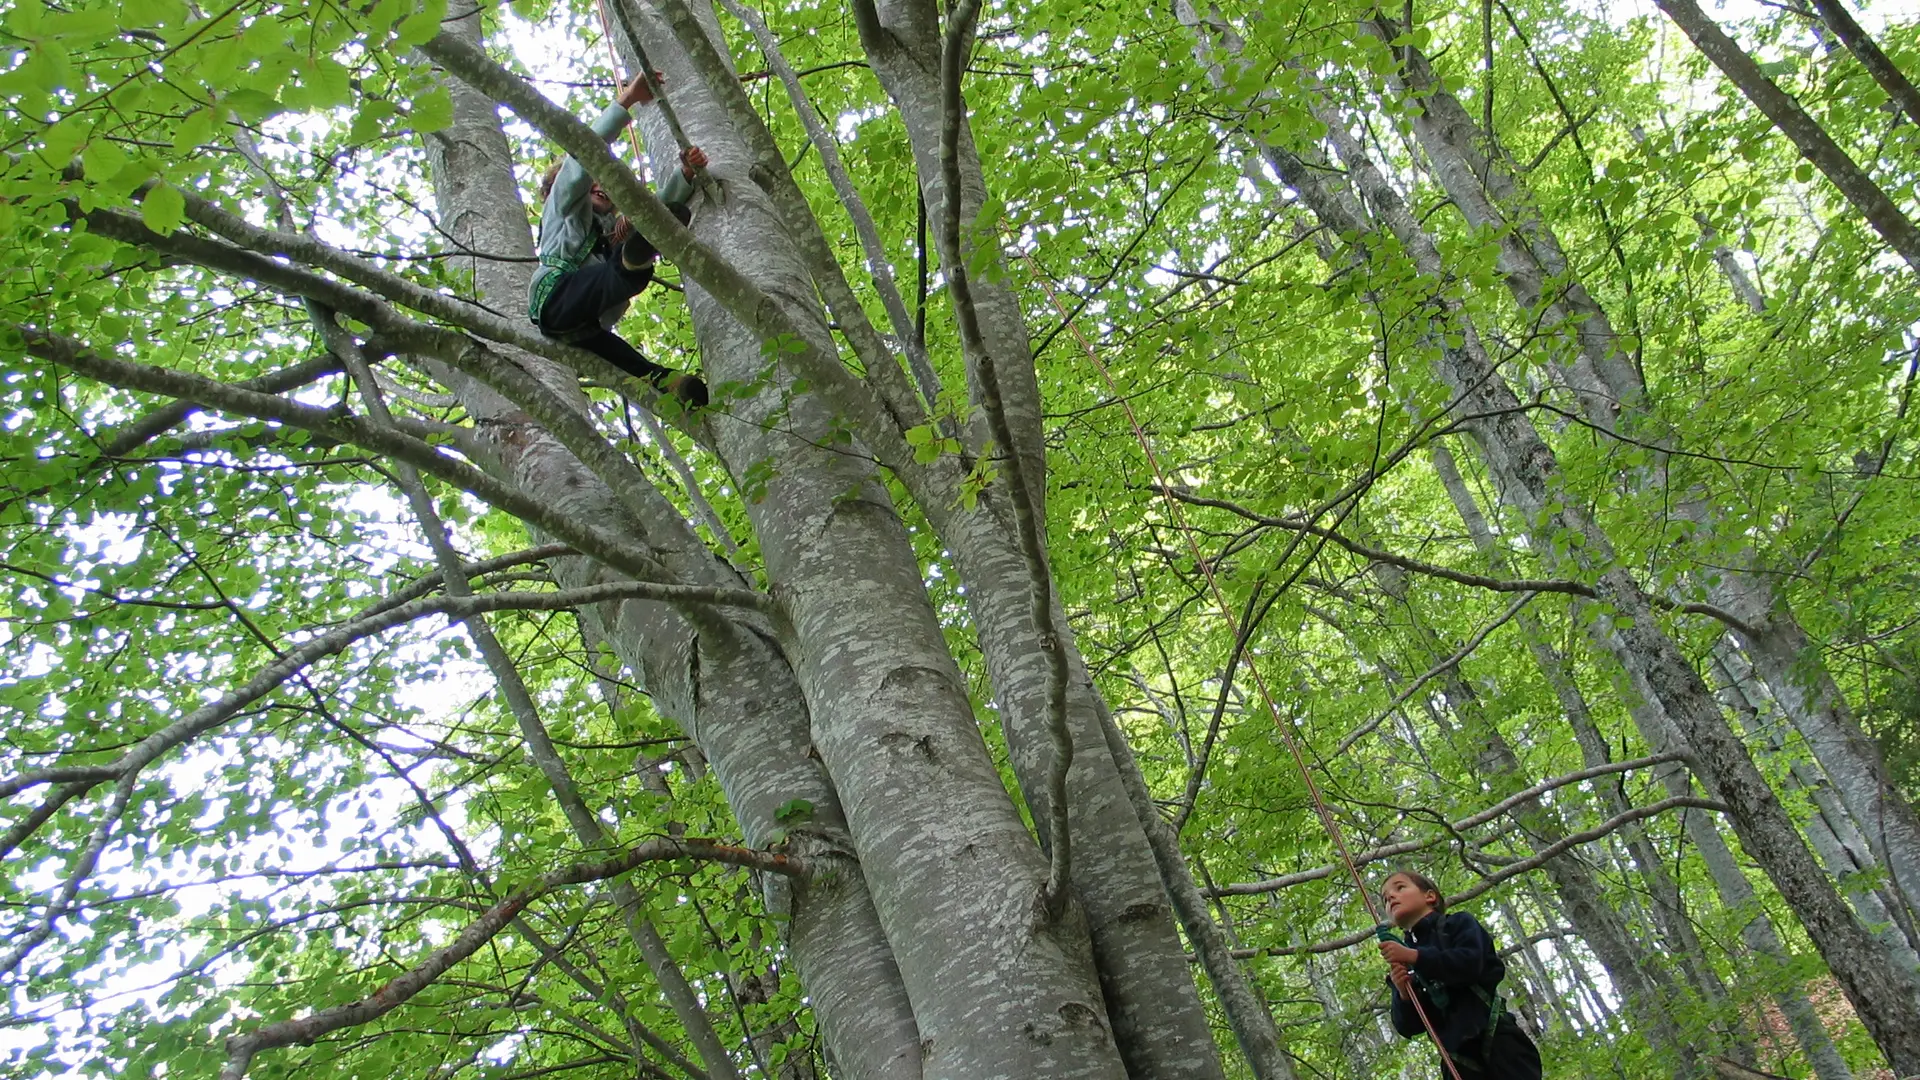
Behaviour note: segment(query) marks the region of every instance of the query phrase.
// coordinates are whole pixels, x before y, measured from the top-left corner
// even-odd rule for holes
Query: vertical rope
[[[686,154],[693,146],[666,95],[666,90],[658,72],[653,66],[634,28],[621,18],[620,27],[634,53],[641,71],[639,77],[644,79],[680,151],[680,159],[673,162],[671,167],[679,168]],[[720,192],[704,166],[696,169],[692,180],[694,187],[718,202]],[[611,24],[605,0],[596,0],[596,7],[611,54],[615,55],[614,67],[617,79],[619,67],[614,47]],[[639,148],[638,136],[630,127],[637,153]],[[654,181],[657,186],[663,179],[656,174]]]
[[[1177,499],[1173,498],[1166,474],[1126,395],[1119,392],[1115,380],[1030,254],[1022,249],[1021,254],[1033,274],[1125,414],[1135,436],[1154,473],[1157,484],[1170,515],[1207,582],[1211,594],[1230,625],[1235,615],[1217,580],[1211,562],[1204,557]],[[1250,647],[1244,661],[1266,708],[1299,770],[1321,823],[1347,869],[1374,924],[1381,924],[1380,912],[1359,871],[1340,828],[1311,773],[1292,724],[1282,718]],[[1451,1080],[1462,1080],[1461,1074],[1442,1043],[1432,1021],[1415,992],[1410,999]]]
[[[608,21],[604,0],[596,0],[599,15],[603,30],[603,37],[609,54],[610,68],[618,85],[621,69],[621,65]],[[646,158],[637,131],[630,122],[627,129],[637,160]],[[649,90],[658,95],[662,88],[649,83]],[[643,72],[641,78],[652,78]]]

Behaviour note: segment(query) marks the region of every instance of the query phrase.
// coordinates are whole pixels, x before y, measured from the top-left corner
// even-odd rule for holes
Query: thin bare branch
[[[1542,781],[1497,803],[1488,809],[1451,823],[1439,834],[1426,838],[1381,845],[1355,855],[1355,864],[1362,866],[1432,847],[1468,830],[1490,822],[1514,807],[1552,790],[1604,776],[1638,770],[1684,759],[1682,754],[1668,753],[1601,765]],[[1280,891],[1307,882],[1325,879],[1345,871],[1345,864],[1333,864],[1263,880],[1225,885],[1209,890],[1208,896],[1255,895]]]
[[[1360,740],[1375,730],[1403,704],[1410,699],[1435,678],[1457,667],[1496,629],[1517,616],[1538,594],[1530,592],[1520,595],[1496,618],[1480,629],[1455,652],[1435,665],[1412,682],[1371,719],[1343,737],[1331,756],[1337,758],[1347,753]]]
[[[1462,903],[1478,897],[1501,883],[1531,871],[1580,845],[1600,839],[1632,823],[1654,817],[1674,809],[1700,809],[1723,813],[1726,808],[1722,803],[1692,796],[1674,796],[1618,815],[1588,830],[1568,835],[1527,858],[1512,863],[1464,890],[1448,895],[1449,904]],[[1374,929],[1370,926],[1363,930],[1336,938],[1307,945],[1234,950],[1236,959],[1247,959],[1260,956],[1280,956],[1334,952],[1374,938]]]

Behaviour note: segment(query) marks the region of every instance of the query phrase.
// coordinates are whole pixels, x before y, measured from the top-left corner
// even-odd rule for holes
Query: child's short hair
[[[543,207],[550,195],[553,186],[556,181],[558,173],[564,165],[566,158],[562,157],[554,160],[543,173],[539,186],[540,201]]]
[[[1431,893],[1437,898],[1432,910],[1437,913],[1444,913],[1446,909],[1446,896],[1432,880],[1419,872],[1408,869],[1397,869],[1387,875],[1383,882],[1397,876],[1406,878],[1418,889],[1423,892]]]

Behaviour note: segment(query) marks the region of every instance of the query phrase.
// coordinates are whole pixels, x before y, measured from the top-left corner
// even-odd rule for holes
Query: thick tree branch
[[[605,844],[607,837],[599,819],[578,794],[577,788],[510,653],[500,643],[485,616],[474,616],[463,621],[517,723],[529,758],[543,774],[580,842],[591,847]],[[656,929],[644,920],[639,894],[626,881],[614,881],[613,892],[638,947],[649,964],[675,1012],[714,1073],[723,1078],[737,1076],[702,1007],[662,945]],[[447,577],[447,592],[458,599],[472,594],[457,572],[460,562],[446,528],[419,473],[404,464],[397,469],[398,480],[429,545]],[[392,426],[393,421],[362,353],[329,312],[314,306],[315,325],[328,345],[348,366],[376,423]]]
[[[246,391],[193,374],[105,357],[86,348],[83,344],[29,327],[15,326],[32,354],[111,385],[193,401],[206,407],[275,422],[316,433],[403,461],[464,490],[569,544],[573,549],[643,581],[668,581],[674,576],[651,557],[592,524],[569,519],[545,503],[466,464],[439,453],[429,445],[382,428],[356,415],[302,405],[276,396]],[[710,590],[728,596],[728,605],[747,608],[781,619],[772,598],[742,590]],[[690,586],[674,586],[658,598],[686,606],[689,615],[698,619],[706,590]]]
[[[536,377],[497,350],[464,333],[410,319],[377,296],[277,259],[281,257],[318,259],[346,277],[349,271],[395,296],[490,340],[498,340],[601,378],[644,405],[657,397],[659,392],[589,352],[544,337],[455,298],[427,290],[297,234],[261,230],[232,218],[226,225],[262,247],[257,252],[177,231],[163,236],[148,230],[138,218],[113,211],[96,210],[85,218],[94,231],[128,242],[174,253],[202,266],[247,278],[313,302],[369,325],[393,346],[447,363],[483,382],[539,420],[632,507],[636,505],[635,482],[638,473]],[[699,433],[693,418],[680,414],[674,421],[697,437]],[[225,213],[203,202],[200,210],[213,221]]]
[[[1050,869],[1046,900],[1050,916],[1057,920],[1064,911],[1071,888],[1071,841],[1069,830],[1068,778],[1074,752],[1067,714],[1068,659],[1053,618],[1052,579],[1044,548],[1044,524],[1036,519],[1033,478],[1028,478],[1003,406],[995,362],[983,339],[967,266],[957,264],[949,268],[950,291],[966,350],[979,357],[980,403],[1001,454],[1021,550],[1030,580],[1033,627],[1049,663],[1046,725],[1053,746],[1046,791]],[[952,252],[961,248],[959,136],[965,109],[960,84],[973,23],[979,11],[979,0],[961,0],[950,13],[942,54],[942,119],[940,158],[948,196],[941,225]]]
[[[874,220],[838,153],[838,144],[817,115],[796,72],[787,61],[778,42],[757,11],[741,0],[721,0],[724,6],[749,29],[754,36],[772,72],[780,79],[851,221],[867,261],[869,272],[928,412],[939,408],[940,383],[894,279],[891,262]]]
[[[1693,0],[1655,0],[1658,4],[1716,67],[1793,142],[1807,161],[1816,166],[1877,232],[1913,269],[1920,270],[1920,229],[1793,97],[1778,87],[1741,46],[1726,34]]]
[[[1275,517],[1250,510],[1228,500],[1200,496],[1176,487],[1168,489],[1173,497],[1187,504],[1224,509],[1259,525],[1321,537],[1362,558],[1444,580],[1497,592],[1554,593],[1599,600],[1596,587],[1577,581],[1562,579],[1511,579],[1478,574],[1417,559],[1355,541],[1333,529],[1296,517]],[[1743,633],[1753,634],[1750,624],[1723,608],[1706,602],[1678,601],[1650,593],[1648,603],[1664,610],[1707,616]]]
[[[757,159],[751,174],[787,223],[821,298],[866,370],[866,386],[886,414],[892,432],[900,432],[923,423],[933,403],[922,406],[900,372],[898,364],[855,295],[813,209],[798,186],[775,139],[702,24],[684,0],[662,0],[659,5],[675,37]],[[961,470],[952,469],[952,463],[932,463],[919,469],[925,473],[939,472],[945,489],[955,492]]]
[[[1866,70],[1905,114],[1910,122],[1920,125],[1920,91],[1855,19],[1842,0],[1811,0],[1821,19],[1841,40]]]

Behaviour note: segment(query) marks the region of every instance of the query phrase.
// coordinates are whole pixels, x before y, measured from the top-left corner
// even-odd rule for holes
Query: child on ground
[[[1541,1080],[1542,1064],[1536,1047],[1505,1008],[1497,989],[1506,970],[1487,931],[1470,913],[1447,913],[1444,897],[1429,878],[1411,871],[1396,871],[1385,880],[1382,893],[1390,920],[1406,933],[1408,941],[1382,940],[1378,948],[1390,967],[1389,981],[1394,991],[1391,1013],[1395,1030],[1404,1037],[1424,1037],[1427,1031],[1414,1007],[1416,996],[1462,1080]],[[1442,1068],[1443,1080],[1453,1080]]]
[[[653,362],[612,331],[631,300],[652,281],[657,250],[623,215],[616,214],[610,198],[571,156],[547,170],[540,187],[543,203],[538,246],[539,263],[530,285],[529,316],[543,335],[587,349],[693,408],[706,405],[708,398],[705,383],[695,375],[674,371]],[[632,119],[631,109],[654,100],[644,76],[621,87],[615,100],[590,126],[610,144]],[[698,147],[685,151],[682,165],[659,186],[659,197],[683,224],[690,220],[691,180],[708,159]]]

